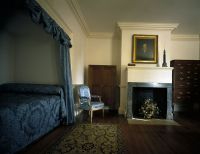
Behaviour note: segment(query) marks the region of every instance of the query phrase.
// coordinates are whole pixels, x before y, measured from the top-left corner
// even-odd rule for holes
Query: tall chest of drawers
[[[195,105],[199,106],[200,104],[200,60],[173,60],[170,62],[170,66],[173,67],[174,67],[173,72],[172,80],[173,86],[173,103],[185,103],[192,107]]]

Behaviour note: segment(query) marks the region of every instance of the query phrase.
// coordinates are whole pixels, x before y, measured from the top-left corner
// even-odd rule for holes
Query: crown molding
[[[113,33],[101,32],[90,32],[89,28],[84,17],[79,5],[77,1],[78,0],[65,0],[72,10],[73,14],[74,12],[75,17],[79,23],[83,31],[89,39],[90,38],[111,38],[113,37]],[[59,14],[51,5],[48,1],[49,0],[36,0],[42,7],[45,11],[47,11],[52,18],[57,22],[70,37],[72,37],[72,32],[71,30]]]
[[[150,30],[169,30],[171,31],[178,27],[179,24],[177,23],[154,23],[138,22],[119,22],[117,23],[121,30],[130,30],[135,29]]]
[[[68,34],[71,39],[73,35],[73,34],[71,29],[69,27],[63,20],[62,18],[57,12],[49,3],[48,1],[44,0],[36,0],[45,11],[53,18],[64,31]]]
[[[111,38],[113,37],[113,33],[101,32],[91,32],[88,26],[85,18],[77,1],[78,0],[66,0],[67,4],[68,3],[72,10],[75,16],[81,27],[85,33],[88,38]]]
[[[78,0],[65,0],[69,5],[71,8],[74,14],[82,29],[87,36],[89,36],[90,32],[89,28],[86,22],[86,20],[77,1]]]
[[[184,41],[184,40],[187,41],[199,41],[200,40],[200,36],[198,35],[193,35],[179,34],[172,34],[171,36],[171,40],[175,40],[179,41],[177,40]]]
[[[108,33],[98,32],[90,32],[88,36],[88,38],[113,38],[113,33],[109,33],[108,31]]]

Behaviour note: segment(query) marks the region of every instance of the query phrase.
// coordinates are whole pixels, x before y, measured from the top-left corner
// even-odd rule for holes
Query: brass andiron
[[[167,67],[166,58],[166,52],[164,48],[163,59],[162,67]]]

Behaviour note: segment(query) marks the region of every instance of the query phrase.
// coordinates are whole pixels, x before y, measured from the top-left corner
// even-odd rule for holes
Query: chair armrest
[[[96,97],[101,103],[101,96],[97,95],[90,95],[92,96],[90,97],[95,99]]]

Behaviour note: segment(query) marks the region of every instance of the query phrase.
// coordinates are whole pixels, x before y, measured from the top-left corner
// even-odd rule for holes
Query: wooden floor
[[[118,124],[121,129],[122,135],[123,140],[127,150],[126,154],[200,154],[200,118],[196,116],[181,115],[179,114],[175,115],[175,120],[182,126],[163,126],[141,125],[129,125],[124,117],[107,111],[103,119],[101,113],[94,113],[94,123],[101,123]],[[43,153],[61,137],[65,133],[70,133],[72,126],[60,126],[53,131],[36,142],[29,146],[20,153],[27,154]],[[88,123],[89,121],[88,117],[86,115],[81,119],[79,119],[78,123]]]

